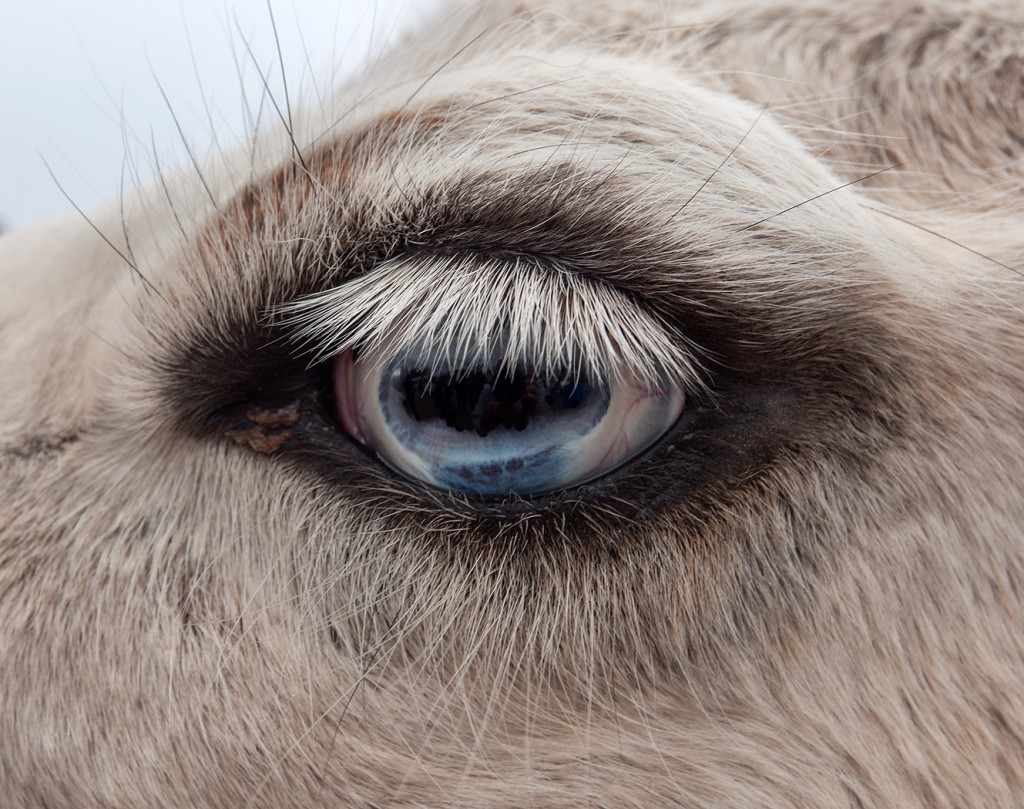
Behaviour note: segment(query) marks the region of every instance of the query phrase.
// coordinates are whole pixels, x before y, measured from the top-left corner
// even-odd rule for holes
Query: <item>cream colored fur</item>
[[[272,126],[247,149],[183,171],[89,218],[137,269],[136,273],[78,216],[0,238],[0,798],[1,807],[1007,807],[1024,805],[1024,280],[1024,8],[1008,0],[771,1],[510,1],[454,6],[330,100],[295,111],[293,134]],[[525,256],[579,275],[578,284],[522,293],[535,270],[495,283],[511,300],[526,352],[558,351],[528,320],[578,293],[586,320],[567,321],[568,349],[604,363],[623,312],[640,319],[618,337],[626,364],[672,370],[725,414],[700,455],[682,435],[607,485],[499,507],[414,487],[334,434],[299,453],[310,405],[276,416],[244,409],[265,394],[257,383],[333,350],[417,320],[387,267],[438,274],[437,256],[472,254]],[[376,312],[389,327],[312,331],[312,347],[280,325],[288,305],[337,288],[361,272],[363,288],[315,317]],[[487,288],[454,276],[446,295],[462,348],[486,334]],[[293,334],[266,347],[256,334]]]

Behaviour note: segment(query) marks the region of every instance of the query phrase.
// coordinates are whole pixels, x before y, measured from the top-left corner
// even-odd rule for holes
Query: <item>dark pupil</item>
[[[442,420],[450,427],[458,431],[474,431],[481,437],[498,428],[523,430],[536,418],[578,408],[584,403],[591,388],[586,380],[566,378],[563,374],[546,379],[533,372],[521,371],[500,375],[492,371],[474,371],[431,375],[429,371],[415,370],[402,377],[400,390],[406,411],[417,421]]]

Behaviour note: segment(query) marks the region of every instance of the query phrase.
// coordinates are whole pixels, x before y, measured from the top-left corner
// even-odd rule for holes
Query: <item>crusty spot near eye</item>
[[[290,428],[298,422],[301,416],[301,409],[298,403],[293,403],[277,408],[252,407],[246,411],[245,416],[248,426],[230,429],[225,434],[240,444],[247,445],[256,451],[267,454],[272,454],[278,451],[293,437],[294,431]]]

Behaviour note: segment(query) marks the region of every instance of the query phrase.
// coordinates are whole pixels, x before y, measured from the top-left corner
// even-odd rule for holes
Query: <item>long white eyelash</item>
[[[419,366],[430,370],[493,367],[500,371],[519,367],[569,370],[610,381],[630,380],[655,385],[670,379],[690,390],[705,388],[697,350],[681,335],[673,334],[638,303],[615,288],[562,269],[540,267],[523,258],[512,261],[468,257],[413,257],[394,259],[338,287],[282,305],[274,312],[284,326],[293,328],[292,337],[318,361],[354,348],[386,363],[404,355],[415,359]]]

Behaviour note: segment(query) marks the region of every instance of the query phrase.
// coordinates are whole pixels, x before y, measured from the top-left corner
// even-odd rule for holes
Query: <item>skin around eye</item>
[[[442,489],[493,497],[551,492],[584,483],[620,467],[656,442],[679,418],[686,398],[677,385],[593,379],[563,370],[487,367],[459,369],[418,362],[407,354],[390,360],[372,355],[357,358],[351,350],[337,356],[334,363],[334,390],[339,420],[347,435],[375,452],[383,462],[408,477]]]

